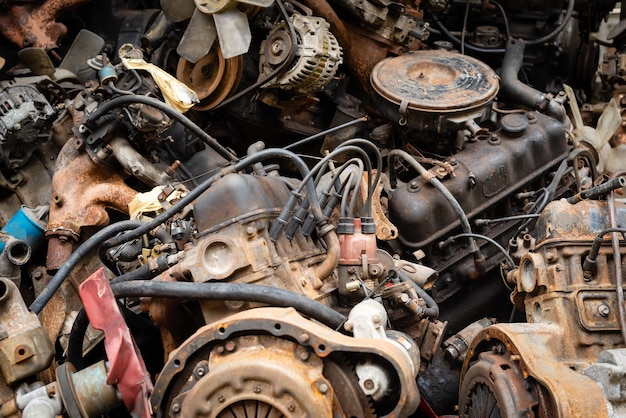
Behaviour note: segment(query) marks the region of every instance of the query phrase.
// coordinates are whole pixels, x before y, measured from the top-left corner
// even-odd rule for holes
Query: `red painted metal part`
[[[103,269],[101,268],[93,274],[80,285],[80,295],[90,322],[93,327],[104,332],[105,336],[105,348],[110,365],[107,381],[108,385],[116,384],[126,407],[134,417],[151,417],[151,412],[148,400],[153,388],[149,374],[139,351],[122,316]]]

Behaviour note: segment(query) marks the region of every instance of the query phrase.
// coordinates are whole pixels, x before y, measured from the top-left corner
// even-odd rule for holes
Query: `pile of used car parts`
[[[511,2],[438,0],[389,2],[370,0],[5,1],[0,3],[0,357],[0,415],[8,417],[375,417],[624,416],[626,405],[621,383],[626,373],[626,315],[622,258],[626,256],[626,223],[623,115],[625,20],[614,1]]]

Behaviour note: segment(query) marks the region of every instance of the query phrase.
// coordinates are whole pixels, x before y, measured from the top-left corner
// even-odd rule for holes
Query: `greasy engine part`
[[[472,392],[478,377],[489,375],[483,356],[494,357],[493,350],[500,356],[506,351],[524,377],[524,385],[539,394],[537,409],[549,411],[549,416],[621,416],[626,399],[619,392],[615,392],[616,381],[606,376],[612,373],[624,373],[623,340],[620,331],[613,264],[614,256],[609,246],[601,246],[593,265],[585,262],[594,241],[602,242],[602,233],[609,228],[607,202],[585,200],[574,204],[561,200],[548,204],[536,226],[537,242],[535,250],[522,257],[519,268],[509,275],[516,284],[513,297],[518,306],[523,304],[528,324],[501,324],[490,326],[480,332],[469,349],[463,368],[460,408],[465,415],[472,410]],[[525,393],[512,386],[490,387],[498,399],[512,397],[516,403],[519,395]],[[616,202],[616,219],[619,224],[626,222],[626,205]],[[623,246],[620,251],[624,255]]]
[[[225,417],[229,413],[247,410],[254,416],[271,411],[287,417],[345,415],[340,404],[360,403],[359,399],[345,399],[346,394],[359,392],[360,388],[346,389],[334,385],[341,384],[359,385],[353,370],[342,371],[350,378],[331,380],[338,374],[325,371],[327,362],[338,356],[357,362],[384,365],[391,378],[393,390],[381,413],[390,416],[407,416],[417,408],[419,396],[414,379],[413,365],[405,348],[391,341],[363,339],[349,337],[305,319],[291,309],[259,308],[239,313],[203,327],[186,342],[172,353],[155,386],[151,402],[157,416],[194,416],[199,413],[212,417]],[[370,412],[362,410],[364,418]]]
[[[34,86],[11,86],[0,91],[0,152],[4,167],[16,171],[28,162],[34,150],[38,148],[40,144],[46,140],[55,115],[55,111],[45,98]]]
[[[403,126],[426,131],[446,132],[451,129],[472,125],[485,120],[489,115],[491,102],[498,92],[499,86],[498,77],[492,69],[479,60],[459,54],[446,51],[416,51],[416,52],[380,61],[373,69],[371,75],[371,83],[379,96],[377,103],[388,118]]]
[[[259,79],[264,78],[271,74],[275,68],[284,62],[289,56],[291,48],[295,48],[295,62],[290,65],[288,70],[274,79],[266,83],[264,87],[276,86],[288,90],[294,90],[300,93],[314,92],[323,89],[337,73],[338,67],[343,63],[342,50],[333,34],[329,30],[329,24],[323,19],[318,17],[304,16],[295,14],[291,17],[293,27],[296,33],[297,39],[292,40],[285,24],[277,26],[261,44],[259,64]]]
[[[175,280],[200,282],[215,281],[229,281],[260,284],[283,288],[323,302],[335,288],[333,280],[322,281],[327,277],[318,277],[312,272],[328,255],[313,238],[297,234],[291,241],[283,235],[273,243],[269,236],[270,224],[279,214],[290,194],[289,188],[282,178],[232,174],[220,180],[195,202],[194,211],[197,233],[197,239],[185,248],[183,260],[161,275],[161,280]],[[243,304],[206,302],[202,304],[205,322],[213,322],[226,313],[247,307]]]
[[[445,177],[440,181],[458,201],[469,219],[475,218],[485,211],[500,205],[498,216],[507,216],[515,213],[516,207],[522,210],[523,202],[512,199],[512,194],[531,184],[553,169],[568,155],[569,149],[562,125],[556,120],[534,112],[525,114],[505,115],[500,122],[501,128],[488,136],[479,136],[476,141],[465,143],[465,149],[446,160],[452,165],[454,177]],[[390,219],[399,228],[399,242],[410,248],[421,249],[425,252],[427,265],[439,271],[440,283],[436,288],[438,293],[450,295],[451,289],[446,289],[444,272],[453,266],[459,267],[448,273],[459,278],[472,278],[472,267],[460,266],[459,262],[467,253],[467,248],[455,253],[437,247],[437,243],[442,241],[462,225],[459,217],[441,193],[421,176],[404,183],[399,183],[389,196]],[[494,237],[504,233],[504,226],[500,225],[481,233]],[[436,166],[429,171],[436,175],[447,176],[444,167]]]
[[[28,2],[4,5],[0,9],[0,32],[8,39],[22,48],[29,47],[41,48],[45,50],[50,50],[59,46],[60,39],[66,34],[67,30],[65,25],[56,21],[61,16],[71,9],[85,3],[90,0],[47,0],[38,5],[29,4]]]
[[[87,153],[80,150],[78,140],[69,140],[58,155],[52,182],[52,193],[49,220],[46,230],[46,236],[49,240],[48,245],[47,270],[55,271],[67,260],[73,249],[73,245],[79,240],[81,233],[81,228],[92,226],[105,226],[109,221],[109,216],[106,209],[111,208],[123,213],[127,212],[129,203],[137,193],[134,189],[125,184],[123,178],[119,173],[101,165],[94,163]]]

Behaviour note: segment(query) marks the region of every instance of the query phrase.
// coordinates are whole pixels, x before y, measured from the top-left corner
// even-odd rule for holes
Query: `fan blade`
[[[169,20],[173,22],[180,22],[187,19],[191,17],[194,12],[195,8],[195,4],[194,0],[161,0],[160,2],[162,11]]]
[[[185,32],[182,37],[177,49],[177,53],[188,61],[195,64],[198,60],[208,54],[217,36],[215,25],[211,16],[196,10],[193,14]]]
[[[569,100],[569,104],[571,109],[574,120],[574,127],[579,130],[583,130],[582,129],[584,125],[582,117],[577,102],[576,96],[572,88],[569,85],[565,84],[563,86],[565,91],[568,96]]]
[[[265,8],[271,6],[274,1],[275,0],[238,0],[239,3],[247,4]]]
[[[214,18],[220,45],[224,58],[228,59],[248,52],[252,37],[247,15],[239,10],[235,7],[231,7],[221,12],[213,14]]]
[[[614,135],[621,124],[622,120],[622,116],[614,98],[612,98],[598,120],[596,130],[602,147],[607,144],[610,139]]]

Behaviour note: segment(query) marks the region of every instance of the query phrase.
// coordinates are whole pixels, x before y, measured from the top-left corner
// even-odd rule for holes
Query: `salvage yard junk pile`
[[[626,131],[626,15],[610,0],[513,1],[509,0],[319,0],[3,0],[0,9],[0,416],[13,418],[96,417],[356,417],[626,417],[626,310],[623,291],[626,250]]]

